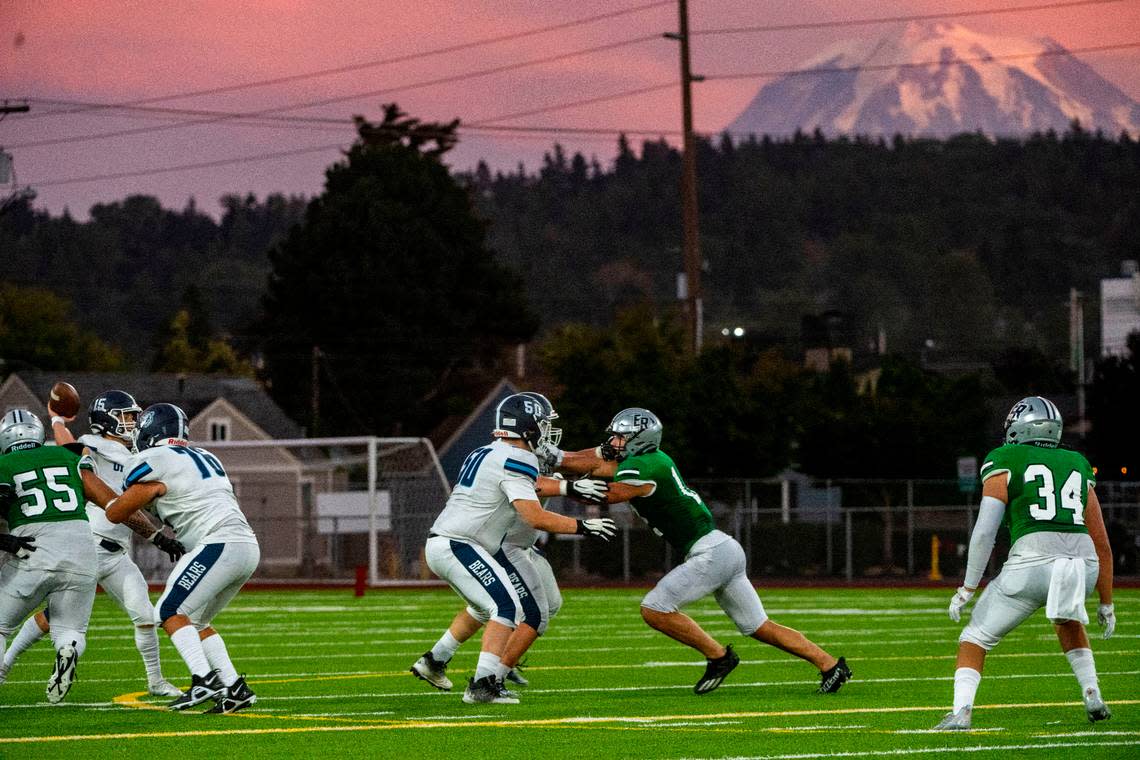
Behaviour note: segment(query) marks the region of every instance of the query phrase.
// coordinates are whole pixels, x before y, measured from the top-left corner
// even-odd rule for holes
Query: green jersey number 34
[[[1044,464],[1031,464],[1025,468],[1024,480],[1027,485],[1040,484],[1036,492],[1041,500],[1028,506],[1030,516],[1039,521],[1051,521],[1056,518],[1058,507],[1058,496],[1052,471]],[[1072,511],[1072,522],[1077,525],[1084,525],[1083,513],[1085,507],[1084,496],[1084,480],[1080,471],[1072,470],[1059,490],[1060,508]]]

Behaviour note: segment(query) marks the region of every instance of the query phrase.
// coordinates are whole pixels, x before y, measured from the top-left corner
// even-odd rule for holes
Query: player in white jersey
[[[258,541],[240,509],[231,483],[219,461],[207,451],[188,445],[189,425],[185,412],[170,403],[149,406],[139,419],[138,454],[127,471],[123,494],[106,506],[107,519],[116,524],[153,502],[156,513],[190,549],[173,570],[156,606],[156,617],[192,673],[191,687],[168,707],[181,711],[213,698],[216,703],[209,713],[230,713],[253,704],[257,699],[231,662],[224,641],[211,624],[257,568],[260,557]]]
[[[160,664],[159,643],[155,627],[154,608],[149,599],[147,582],[130,555],[132,529],[126,525],[111,524],[97,504],[87,503],[86,513],[95,545],[98,584],[110,595],[135,625],[135,644],[143,660],[147,676],[149,694],[157,696],[179,696],[182,692],[163,677]],[[89,413],[90,434],[82,435],[77,442],[65,425],[75,418],[58,416],[49,401],[53,434],[56,444],[62,446],[80,444],[95,466],[95,474],[112,489],[122,482],[127,464],[133,455],[138,416],[141,410],[131,395],[121,390],[109,390],[93,398]],[[0,662],[0,682],[4,679],[17,657],[50,631],[46,608],[26,620]],[[186,552],[179,542],[164,535],[160,526],[155,526],[145,536],[176,561]]]
[[[521,685],[528,685],[517,666],[522,656],[544,631],[562,606],[562,596],[550,565],[536,545],[540,532],[516,514],[502,544],[502,550],[514,571],[511,576],[520,599],[522,618],[511,637],[501,659],[502,664],[507,666],[505,680]],[[479,630],[486,621],[483,611],[469,606],[459,612],[435,645],[415,662],[410,670],[417,677],[442,690],[450,690],[453,684],[446,674],[447,665],[459,647]],[[604,481],[587,479],[569,482],[552,477],[548,468],[541,468],[535,491],[541,500],[558,495],[567,495],[586,503],[599,504],[604,502],[607,487]],[[522,391],[542,408],[542,438],[557,447],[561,437],[561,430],[552,426],[558,416],[549,400],[542,394]]]
[[[533,399],[516,393],[501,402],[496,411],[495,441],[468,454],[450,497],[430,531],[424,552],[430,569],[450,585],[486,621],[478,665],[462,699],[468,703],[517,703],[518,699],[503,688],[502,680],[507,670],[501,660],[517,623],[521,602],[501,545],[517,514],[532,527],[554,533],[581,534],[608,539],[617,533],[615,523],[608,518],[580,520],[546,511],[541,506],[535,488],[539,475],[538,464],[533,452],[543,436],[542,409]]]

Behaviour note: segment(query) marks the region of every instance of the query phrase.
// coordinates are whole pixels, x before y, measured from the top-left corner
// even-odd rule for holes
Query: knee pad
[[[966,642],[974,644],[987,652],[991,650],[1000,642],[1000,638],[986,632],[972,623],[969,623],[963,630],[959,638],[960,643]]]

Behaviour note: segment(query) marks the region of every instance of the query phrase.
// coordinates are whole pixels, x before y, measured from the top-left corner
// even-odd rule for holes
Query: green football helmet
[[[627,458],[659,450],[662,436],[662,424],[655,414],[644,408],[628,408],[616,414],[606,431],[607,441],[601,446],[603,459],[614,461],[622,461]],[[613,444],[614,438],[620,436],[625,440],[620,448]]]
[[[1004,427],[1005,434],[1004,439],[1007,444],[1030,444],[1053,448],[1058,446],[1061,439],[1063,424],[1061,414],[1055,405],[1047,399],[1039,396],[1023,398],[1013,406],[1006,419]]]
[[[45,438],[45,430],[43,424],[36,415],[29,411],[17,408],[9,410],[0,420],[0,455],[17,450],[33,448],[43,445]]]

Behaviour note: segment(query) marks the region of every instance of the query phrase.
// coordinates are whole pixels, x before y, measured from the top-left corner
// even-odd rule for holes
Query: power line
[[[664,6],[672,6],[674,0],[657,0],[640,5],[528,30],[489,37],[439,48],[370,61],[266,79],[132,100],[119,103],[78,103],[74,108],[38,114],[27,118],[40,118],[106,109],[119,109],[154,103],[220,94],[306,80],[417,60],[535,36],[625,16]]]
[[[86,142],[103,139],[144,134],[280,113],[389,94],[407,90],[450,83],[497,74],[611,50],[661,39],[658,34],[641,36],[559,54],[406,84],[346,95],[295,103],[256,111],[239,113],[227,113],[197,120],[112,131],[86,135],[81,135],[32,141],[7,146],[11,148],[30,148]]]
[[[678,86],[672,82],[601,96],[485,118],[460,127],[461,132],[472,131],[490,136],[506,133],[515,138],[525,137],[528,133],[541,139],[550,134],[597,135],[632,134],[653,136],[676,135],[675,131],[663,130],[639,130],[620,128],[581,128],[497,125],[491,122],[567,109],[584,105],[657,91]],[[1140,47],[1140,41],[1082,48],[1049,50],[1029,53],[961,59],[807,69],[794,69],[706,76],[707,80],[729,80],[774,78],[780,76],[843,73],[858,71],[873,71],[933,66],[964,65],[969,63],[1101,52]],[[259,161],[343,148],[343,144],[339,143],[165,167],[54,180],[35,183],[39,187],[46,187],[152,175]]]
[[[946,12],[841,20],[830,20],[813,22],[702,29],[691,31],[689,35],[724,35],[821,29],[933,20],[937,20],[1016,13],[1118,3],[1126,0],[1069,0],[1071,1],[1046,4],[1015,6],[993,9],[978,9],[954,12]]]
[[[1094,53],[1135,48],[1140,48],[1140,42],[1123,43],[1068,49],[1050,49],[1029,53],[978,56],[979,57],[880,64],[861,64],[843,67],[821,67],[809,69],[775,70],[705,76],[707,81],[774,78],[782,76],[812,75],[917,68],[935,66],[956,66],[974,63],[988,63],[996,61],[1043,57],[1066,56],[1088,53]]]

